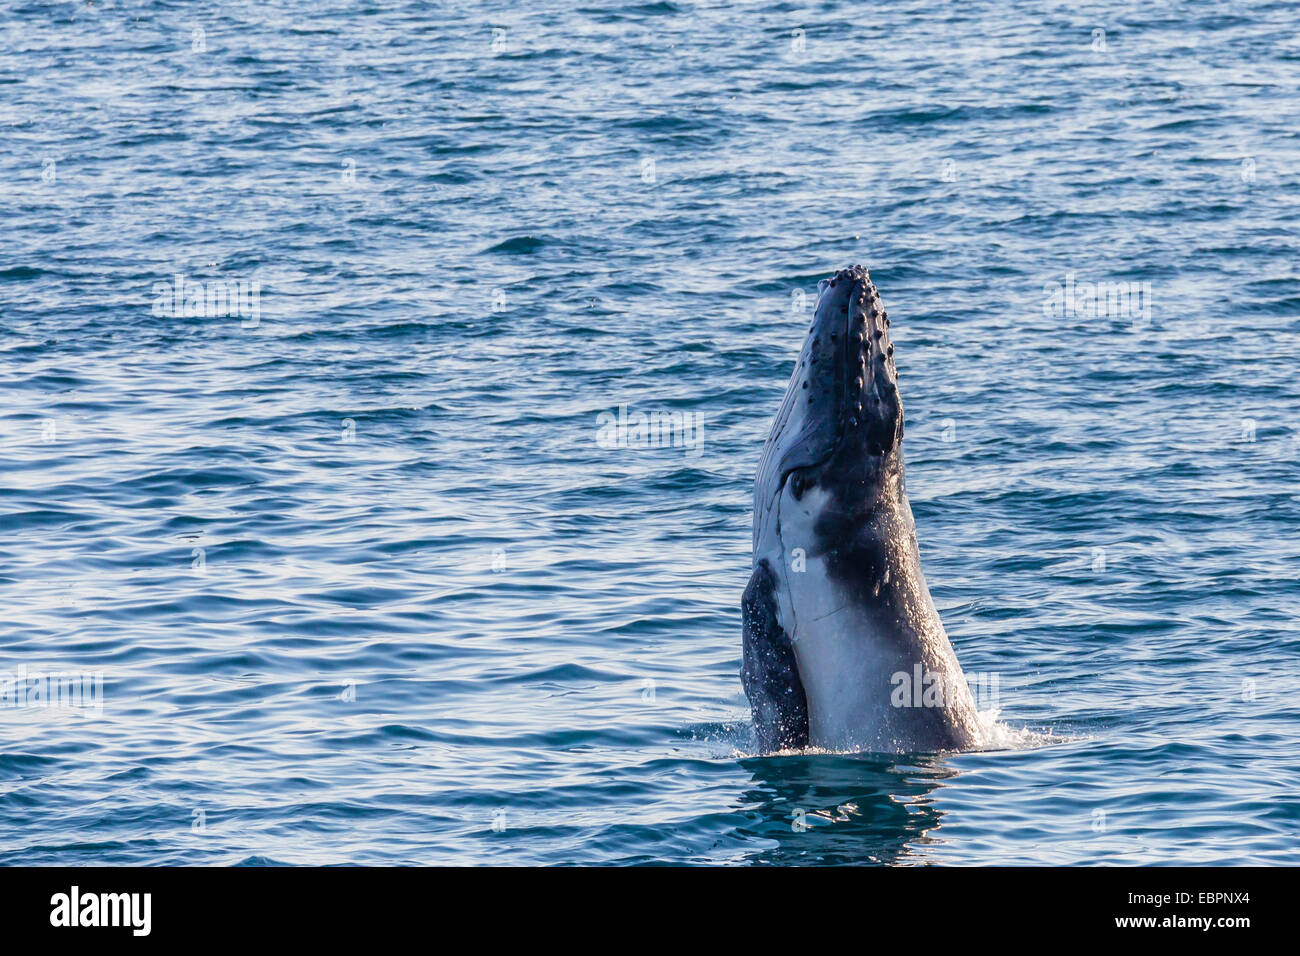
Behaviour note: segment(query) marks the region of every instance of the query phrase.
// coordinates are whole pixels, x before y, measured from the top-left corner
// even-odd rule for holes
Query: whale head
[[[811,488],[819,488],[846,518],[871,508],[880,496],[902,490],[901,445],[904,421],[886,311],[865,267],[855,266],[821,282],[813,321],[760,460],[755,487],[755,547],[783,489],[798,500]]]

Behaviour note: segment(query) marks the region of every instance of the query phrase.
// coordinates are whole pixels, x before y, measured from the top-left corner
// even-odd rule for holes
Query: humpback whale
[[[754,485],[752,574],[742,599],[743,639],[742,679],[760,746],[766,752],[812,747],[843,752],[903,753],[977,749],[982,745],[981,725],[973,698],[929,592],[921,567],[914,522],[905,489],[902,448],[903,412],[889,332],[890,321],[866,269],[857,265],[821,282],[813,321],[760,459]]]

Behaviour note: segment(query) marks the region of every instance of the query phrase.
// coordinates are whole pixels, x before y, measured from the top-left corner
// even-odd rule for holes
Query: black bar
[[[95,868],[0,868],[0,909],[9,942],[31,935],[54,941],[197,942],[210,945],[375,943],[375,939],[450,930],[470,942],[516,933],[533,934],[535,944],[565,925],[568,937],[609,938],[609,927],[626,940],[698,943],[695,926],[736,944],[782,931],[843,934],[904,932],[921,943],[940,938],[1031,942],[1045,938],[1159,941],[1199,935],[1220,944],[1241,945],[1259,928],[1278,930],[1286,923],[1279,915],[1296,871],[1288,869],[966,868],[657,868],[629,869]],[[121,926],[53,926],[51,922],[69,915],[74,885],[86,918],[118,908]],[[148,935],[143,934],[144,897],[103,899],[108,894],[149,894]],[[1150,925],[1118,925],[1132,919],[1153,919]],[[70,904],[59,912],[60,895]]]

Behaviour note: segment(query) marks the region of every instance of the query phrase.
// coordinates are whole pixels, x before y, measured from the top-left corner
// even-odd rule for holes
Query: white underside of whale
[[[963,710],[963,722],[976,722],[974,701],[923,582],[919,590],[925,605],[914,608],[918,620],[930,619],[943,637],[931,647],[902,650],[896,636],[883,632],[884,622],[850,598],[830,576],[825,554],[816,552],[814,524],[827,503],[826,492],[812,486],[797,501],[786,485],[775,504],[775,520],[764,521],[755,557],[767,560],[777,579],[776,597],[778,621],[792,643],[807,702],[810,747],[838,752],[896,752],[936,750],[935,714],[921,712],[922,696],[913,679],[918,663],[924,675],[936,675],[945,689],[945,704]],[[916,706],[896,706],[900,679],[918,692],[912,699]],[[880,586],[891,586],[887,573]]]

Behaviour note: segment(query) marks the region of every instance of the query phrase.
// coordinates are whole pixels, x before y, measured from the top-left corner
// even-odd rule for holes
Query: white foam
[[[1016,728],[997,720],[1000,713],[999,707],[977,712],[980,723],[984,750],[1018,750],[1031,749],[1070,741],[1074,738],[1056,734],[1051,731],[1036,731],[1026,727]]]

